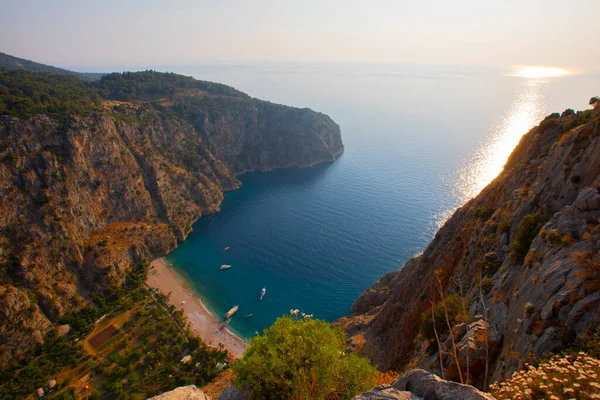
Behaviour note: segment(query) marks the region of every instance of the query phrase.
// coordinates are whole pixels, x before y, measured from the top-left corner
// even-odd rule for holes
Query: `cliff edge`
[[[66,319],[72,311],[79,310],[96,294],[121,285],[131,270],[173,250],[189,233],[198,218],[218,211],[224,192],[236,189],[240,184],[236,176],[244,172],[292,166],[303,167],[336,159],[343,151],[339,126],[327,116],[308,109],[297,109],[254,99],[230,87],[176,75],[151,72],[108,74],[96,83],[85,83],[73,77],[16,70],[0,70],[0,367],[5,366],[42,343],[51,326]]]
[[[353,303],[351,316],[337,321],[346,331],[349,345],[384,370],[419,366],[457,381],[469,381],[480,387],[520,369],[529,357],[558,351],[586,338],[600,322],[600,107],[597,103],[594,109],[576,113],[571,110],[550,115],[524,136],[509,158],[502,173],[476,197],[457,210],[439,231],[423,253],[407,262],[400,270],[386,274]],[[447,305],[451,330],[446,328],[443,304]]]

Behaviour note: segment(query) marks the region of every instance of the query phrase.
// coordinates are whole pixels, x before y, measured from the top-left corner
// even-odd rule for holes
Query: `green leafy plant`
[[[538,215],[527,214],[520,220],[519,229],[516,234],[513,242],[510,247],[513,260],[522,260],[528,252],[533,240],[547,220],[547,217]]]
[[[434,327],[434,319],[430,308],[423,312],[422,316],[421,331],[426,338],[430,340],[435,340],[435,331],[436,329],[439,335],[447,334],[448,330],[444,312],[444,304],[440,302],[434,304],[435,328]],[[471,321],[471,316],[467,311],[466,315],[462,310],[470,308],[467,303],[463,309],[463,300],[456,294],[454,294],[445,298],[445,303],[449,321],[451,325],[455,325],[456,323],[467,322]]]
[[[377,371],[366,359],[344,352],[345,340],[343,331],[322,320],[313,320],[310,316],[302,318],[297,317],[297,310],[291,310],[296,311],[291,317],[285,316],[278,318],[272,326],[266,329],[263,334],[252,338],[243,358],[238,361],[233,367],[237,375],[235,385],[242,388],[248,385],[256,398],[317,399],[347,399],[369,389],[375,384]]]

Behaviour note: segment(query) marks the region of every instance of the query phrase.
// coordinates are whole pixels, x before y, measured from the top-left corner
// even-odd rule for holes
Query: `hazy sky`
[[[600,51],[599,38],[600,1],[596,0],[517,0],[380,1],[330,0],[260,0],[246,1],[220,0],[202,1],[106,0],[100,1],[0,0],[0,51],[28,59],[59,66],[157,66],[225,61],[342,61],[493,65],[535,65],[573,67],[587,72],[600,70]]]

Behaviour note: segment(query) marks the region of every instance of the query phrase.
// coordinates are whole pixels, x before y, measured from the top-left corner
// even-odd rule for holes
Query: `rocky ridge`
[[[189,233],[198,218],[218,211],[224,192],[236,189],[240,184],[236,176],[247,171],[260,171],[291,166],[304,167],[321,162],[332,161],[343,152],[339,126],[327,116],[308,109],[296,109],[236,95],[214,95],[207,91],[197,90],[162,102],[185,103],[189,97],[197,101],[186,107],[195,115],[183,117],[167,108],[136,101],[104,104],[105,110],[84,115],[68,115],[62,118],[41,114],[28,118],[0,115],[0,368],[42,343],[46,332],[71,312],[84,306],[90,295],[122,283],[133,266],[143,264],[174,249]]]
[[[594,109],[576,113],[571,110],[549,116],[524,136],[508,160],[502,173],[476,197],[457,210],[439,231],[423,253],[407,262],[399,271],[388,273],[362,294],[353,305],[351,316],[335,322],[346,330],[349,346],[383,369],[401,370],[409,366],[419,366],[458,381],[460,370],[464,376],[468,365],[470,382],[482,387],[519,369],[529,357],[560,350],[587,336],[600,322],[600,107],[597,103]],[[459,294],[467,300],[470,321],[453,323],[452,334],[441,337],[440,348],[444,351],[441,369],[437,343],[423,340],[421,326],[422,315],[428,315],[432,302],[439,304],[441,295]],[[459,364],[449,354],[455,347]],[[486,377],[486,358],[489,370]]]

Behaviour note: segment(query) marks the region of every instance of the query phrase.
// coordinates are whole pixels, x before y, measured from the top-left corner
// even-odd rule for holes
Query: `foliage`
[[[104,98],[113,99],[124,101],[129,101],[137,99],[160,98],[165,97],[169,98],[173,96],[182,89],[198,89],[213,94],[227,96],[232,96],[248,98],[247,95],[231,87],[218,83],[203,81],[199,81],[194,78],[172,73],[162,73],[150,70],[139,72],[133,72],[113,73],[103,76],[97,85],[98,89]]]
[[[532,365],[526,365],[527,370],[515,372],[509,380],[493,383],[490,387],[492,393],[498,400],[511,399],[525,399],[529,400],[540,399],[554,399],[558,400],[569,399],[600,399],[600,384],[598,380],[600,373],[600,360],[590,356],[582,351],[578,355],[561,357],[557,356],[541,364],[537,368]]]
[[[90,304],[79,311],[72,314],[61,322],[71,325],[71,335],[78,336],[82,336],[90,332],[93,328],[93,323],[103,315],[114,310],[132,297],[135,302],[145,289],[143,289],[146,273],[146,269],[139,266],[128,275],[124,284],[119,287],[113,287],[102,293],[97,293],[92,296],[95,304]]]
[[[11,115],[23,118],[29,118],[36,114],[48,114],[52,116],[64,117],[70,114],[83,115],[93,111],[102,112],[101,104],[103,99],[126,101],[142,101],[165,98],[171,99],[176,95],[191,89],[197,89],[213,96],[201,96],[197,98],[192,95],[187,101],[215,102],[219,99],[229,99],[235,103],[241,103],[240,100],[248,100],[249,96],[231,87],[217,83],[195,80],[194,78],[172,73],[161,73],[153,71],[114,73],[105,75],[97,82],[84,82],[74,76],[53,74],[48,72],[32,72],[20,69],[0,69],[0,115]],[[181,103],[183,108],[187,103]],[[114,111],[119,111],[118,105]],[[162,111],[168,110],[163,107]]]
[[[590,105],[594,105],[600,101],[600,97],[599,96],[595,96],[591,98],[590,97],[589,104]]]
[[[544,118],[544,119],[539,125],[541,129],[545,131],[546,130],[555,126],[557,122],[560,117],[560,113],[552,113]]]
[[[446,297],[444,303],[440,302],[434,304],[435,330],[434,329],[434,321],[432,316],[431,307],[422,313],[421,331],[426,339],[435,340],[435,331],[436,329],[439,336],[448,333],[448,326],[445,318],[444,305],[445,304],[450,324],[452,326],[458,323],[470,321],[471,317],[469,313],[465,314],[463,309],[469,309],[469,305],[465,303],[463,308],[463,302],[467,301],[462,299],[456,294]]]
[[[497,231],[499,234],[508,233],[510,232],[511,225],[510,220],[506,219],[504,220],[503,220],[498,224]]]
[[[593,110],[589,110],[581,111],[573,115],[571,115],[569,121],[563,125],[563,131],[568,131],[579,126],[584,124],[590,121],[593,115]]]
[[[479,284],[484,294],[488,294],[494,285],[494,279],[489,277],[482,279],[481,282]]]
[[[369,389],[374,385],[377,372],[375,368],[369,365],[367,360],[356,355],[344,353],[345,339],[343,331],[339,328],[334,328],[325,321],[284,316],[277,319],[273,325],[265,330],[263,335],[256,336],[251,340],[243,358],[234,365],[234,370],[237,374],[236,385],[243,388],[247,383],[257,398],[318,399],[346,399]]]
[[[524,313],[528,315],[532,314],[535,310],[535,306],[530,302],[526,302],[523,306],[522,308]]]
[[[478,218],[485,220],[489,219],[493,214],[494,213],[494,209],[488,206],[484,206],[476,211],[474,215]]]
[[[5,54],[0,52],[0,68],[5,68],[10,70],[19,69],[34,72],[45,72],[64,75],[70,75],[86,81],[95,80],[99,79],[104,74],[96,73],[81,73],[67,70],[39,63]]]
[[[523,259],[529,250],[531,243],[545,223],[548,219],[546,216],[527,214],[520,220],[519,229],[516,234],[513,242],[510,247],[513,260],[517,261]]]
[[[123,286],[94,296],[94,303],[75,313],[63,322],[72,324],[68,335],[57,339],[52,335],[47,337],[44,345],[37,354],[31,355],[16,366],[0,371],[0,382],[7,382],[0,387],[0,399],[24,398],[49,380],[61,375],[65,377],[61,385],[65,386],[91,369],[96,380],[94,387],[100,389],[102,396],[110,398],[146,398],[182,385],[195,384],[201,387],[219,374],[216,364],[224,361],[227,352],[209,347],[188,329],[182,315],[176,312],[167,313],[167,299],[163,296],[156,294],[157,303],[145,287],[145,268],[138,268],[131,273]],[[119,334],[98,348],[98,354],[93,359],[83,350],[80,344],[93,329],[98,318],[108,313],[107,319],[120,315],[117,309],[137,309],[123,327],[127,334]],[[179,362],[186,353],[192,355],[195,362],[183,365]],[[69,387],[57,394],[69,398]],[[64,370],[71,370],[66,376]]]
[[[91,83],[84,82],[72,76],[60,75],[48,73],[37,73],[21,70],[12,70],[0,69],[0,115],[5,114],[24,118],[28,118],[36,114],[45,113],[63,116],[69,114],[82,114],[91,112],[97,109],[101,101],[101,97]]]
[[[48,381],[52,375],[66,368],[72,367],[87,359],[80,345],[76,342],[69,338],[61,337],[57,339],[53,331],[45,338],[45,343],[40,352],[40,355],[32,360],[25,360],[20,368],[13,368],[4,370],[0,372],[0,382],[7,382],[0,387],[0,399],[4,399],[23,398]]]

